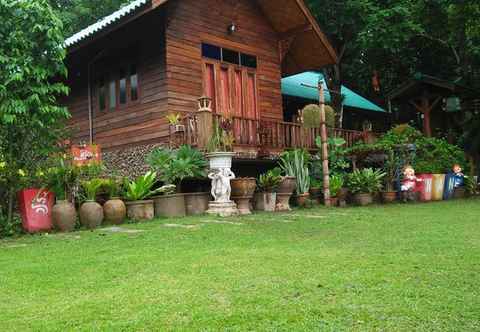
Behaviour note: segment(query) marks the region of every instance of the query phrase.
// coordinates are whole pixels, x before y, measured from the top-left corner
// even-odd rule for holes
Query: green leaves
[[[374,170],[370,168],[360,170],[356,170],[348,176],[348,186],[353,194],[360,193],[375,193],[379,192],[382,188],[382,181],[386,174],[379,170]]]
[[[281,171],[278,167],[274,169],[269,171],[265,173],[260,175],[258,180],[257,182],[259,191],[262,192],[274,192],[280,184],[282,181]]]
[[[131,201],[143,200],[148,198],[159,193],[163,192],[164,188],[159,188],[153,191],[152,189],[156,182],[157,174],[156,172],[149,171],[144,175],[137,178],[136,180],[129,182],[126,179],[124,186],[126,189],[124,197],[128,200]]]
[[[297,187],[297,194],[303,194],[308,193],[310,188],[310,176],[309,167],[311,155],[305,150],[301,149],[295,149],[295,150],[284,152],[280,157],[279,164],[281,168],[287,176],[292,176],[296,177]]]

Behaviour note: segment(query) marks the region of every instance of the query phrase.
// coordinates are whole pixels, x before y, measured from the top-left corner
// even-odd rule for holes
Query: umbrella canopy
[[[320,79],[325,90],[325,101],[330,103],[331,99],[330,93],[328,92],[326,83],[324,77],[321,73],[309,71],[287,77],[282,79],[282,94],[290,96],[303,98],[318,101],[319,97],[318,94],[318,90],[301,85],[304,84],[312,86],[317,86]],[[378,112],[385,112],[385,110],[363,97],[353,91],[342,85],[341,92],[344,97],[343,104],[349,107],[361,109]]]

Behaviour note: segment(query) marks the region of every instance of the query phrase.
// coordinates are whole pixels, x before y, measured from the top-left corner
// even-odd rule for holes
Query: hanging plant
[[[321,124],[321,110],[319,105],[313,104],[309,104],[302,109],[303,126],[306,128],[319,128]],[[335,111],[331,106],[325,105],[325,115],[326,123],[327,127],[334,127],[335,123]]]

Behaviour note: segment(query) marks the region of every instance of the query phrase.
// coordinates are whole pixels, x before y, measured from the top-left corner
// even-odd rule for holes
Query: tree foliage
[[[68,117],[67,109],[57,106],[57,96],[67,93],[67,88],[58,80],[66,75],[66,69],[63,62],[65,55],[63,44],[62,24],[48,4],[46,0],[0,0],[0,16],[2,20],[0,27],[0,37],[2,41],[0,45],[0,160],[1,164],[0,177],[8,191],[2,193],[8,197],[0,197],[2,203],[8,201],[8,214],[11,218],[13,206],[13,199],[17,190],[26,185],[26,179],[32,179],[41,163],[57,144],[62,130],[62,121]],[[4,212],[0,205],[0,218]]]

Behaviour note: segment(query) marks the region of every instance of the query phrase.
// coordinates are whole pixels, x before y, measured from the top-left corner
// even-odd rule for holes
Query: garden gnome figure
[[[408,165],[404,167],[403,174],[403,178],[401,186],[402,198],[404,202],[411,201],[415,201],[416,197],[416,190],[417,182],[421,182],[423,180],[421,179],[420,179],[415,176],[415,172],[412,166]]]
[[[463,187],[465,182],[465,175],[463,174],[461,166],[459,164],[455,164],[452,168],[453,172],[454,182],[454,188],[456,188]]]

